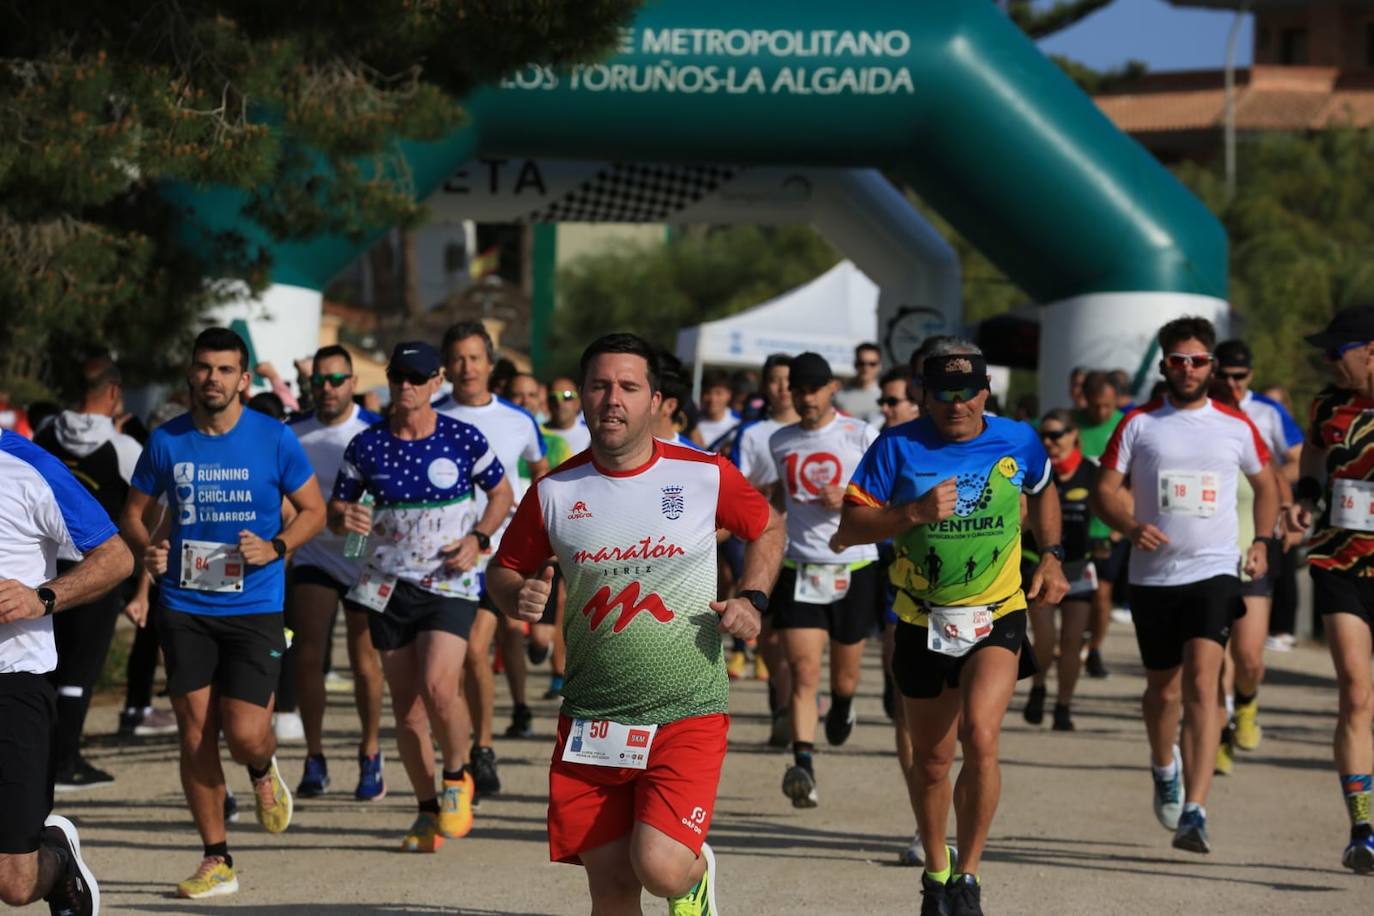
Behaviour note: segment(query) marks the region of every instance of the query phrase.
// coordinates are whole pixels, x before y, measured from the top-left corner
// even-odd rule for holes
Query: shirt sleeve
[[[539,499],[539,488],[537,484],[527,490],[512,519],[491,562],[505,568],[529,575],[539,570],[554,552],[544,522]]]
[[[1120,472],[1124,475],[1129,472],[1132,454],[1132,447],[1135,436],[1134,431],[1140,423],[1134,420],[1133,415],[1129,415],[1116,426],[1100,459],[1100,466]]]
[[[130,483],[131,487],[149,496],[158,496],[164,490],[159,481],[164,480],[162,462],[163,451],[162,446],[163,437],[155,431],[150,438],[147,446],[138,457]]]
[[[1301,445],[1304,440],[1303,430],[1291,413],[1282,404],[1275,402],[1274,406],[1279,415],[1284,441],[1288,449]]]
[[[48,539],[59,545],[71,543],[82,553],[86,553],[118,535],[118,530],[101,505],[61,462],[36,445],[23,450],[20,457],[29,462],[45,481],[51,494],[51,499],[44,499],[35,507],[34,518],[40,529]]]
[[[895,440],[892,435],[882,434],[866,451],[846,488],[845,501],[850,504],[880,509],[888,503],[897,479],[897,469]]]
[[[1022,491],[1032,496],[1041,493],[1052,479],[1052,468],[1050,460],[1036,433],[1027,424],[1021,424],[1025,431],[1023,446],[1023,458],[1025,470],[1022,485]]]
[[[720,480],[716,512],[716,526],[727,530],[746,541],[756,540],[766,527],[770,516],[769,504],[762,495],[731,462],[719,457],[716,462],[720,473]]]
[[[359,464],[359,444],[364,434],[360,433],[352,438],[346,447],[335,480],[330,499],[345,502],[357,502],[365,490],[363,471]]]
[[[486,438],[475,426],[469,426],[469,436],[473,446],[473,451],[479,456],[472,465],[471,480],[485,491],[489,491],[496,487],[506,475],[506,470],[502,464]]]
[[[536,422],[532,416],[525,414],[529,419],[529,432],[526,444],[521,456],[527,462],[536,462],[546,457],[547,451],[543,436]]]
[[[1264,443],[1263,438],[1257,427],[1246,417],[1242,416],[1247,433],[1243,436],[1240,467],[1245,474],[1252,476],[1259,473],[1271,460],[1270,452]]]
[[[278,470],[284,495],[294,493],[307,483],[314,474],[314,470],[296,434],[285,425],[281,425],[278,443]]]

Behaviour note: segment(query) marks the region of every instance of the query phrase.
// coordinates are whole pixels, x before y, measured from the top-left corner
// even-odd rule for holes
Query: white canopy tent
[[[730,317],[680,330],[675,351],[680,360],[694,365],[694,392],[698,396],[703,366],[759,368],[768,355],[781,352],[794,355],[807,350],[825,356],[837,376],[853,375],[853,347],[864,341],[877,341],[878,286],[847,259],[812,281]]]

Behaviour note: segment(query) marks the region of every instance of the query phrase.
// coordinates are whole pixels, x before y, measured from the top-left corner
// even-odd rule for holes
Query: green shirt
[[[1117,410],[1105,421],[1096,425],[1088,425],[1082,413],[1076,414],[1076,420],[1079,424],[1079,435],[1080,449],[1085,457],[1099,460],[1105,451],[1111,437],[1124,416],[1121,411]],[[1104,522],[1094,516],[1089,524],[1089,539],[1094,540],[1104,540],[1110,536],[1111,530]]]

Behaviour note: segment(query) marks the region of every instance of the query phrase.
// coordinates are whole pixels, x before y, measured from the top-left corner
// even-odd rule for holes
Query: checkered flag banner
[[[552,204],[529,214],[526,221],[538,223],[571,222],[605,222],[648,223],[668,221],[672,215],[710,195],[742,170],[736,167],[716,165],[687,165],[683,166],[625,163],[612,163]]]

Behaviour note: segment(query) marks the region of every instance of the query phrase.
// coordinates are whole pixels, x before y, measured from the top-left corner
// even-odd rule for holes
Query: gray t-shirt
[[[880,385],[875,384],[864,388],[845,387],[838,391],[834,398],[834,404],[846,414],[863,420],[880,429],[885,421],[878,403],[881,391]]]

